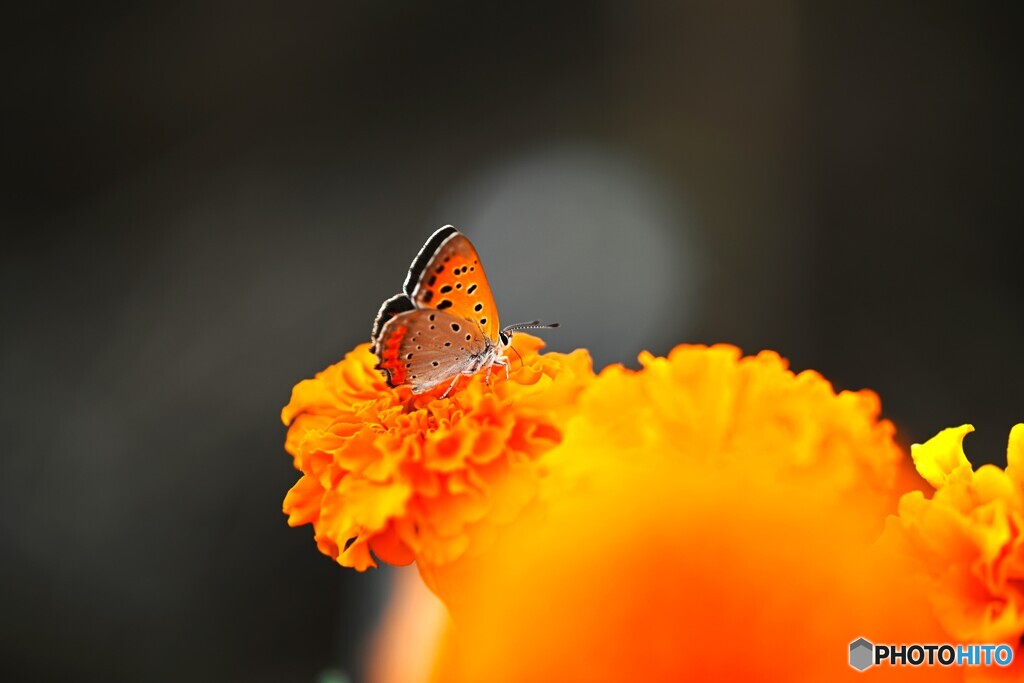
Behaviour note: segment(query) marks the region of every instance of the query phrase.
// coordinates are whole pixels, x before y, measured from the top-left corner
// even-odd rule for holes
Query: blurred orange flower
[[[516,334],[516,349],[523,357],[508,379],[496,373],[489,388],[480,375],[468,379],[451,398],[438,399],[444,388],[418,396],[405,387],[389,388],[378,371],[367,343],[356,348],[340,362],[296,385],[281,418],[289,428],[285,446],[303,475],[287,495],[283,507],[291,526],[312,523],[318,548],[343,565],[362,570],[376,565],[374,557],[393,564],[407,564],[415,559],[422,568],[453,562],[469,552],[482,552],[496,527],[512,522],[535,495],[539,475],[537,458],[561,441],[563,425],[578,393],[594,379],[588,353],[539,354],[543,342],[526,334]]]
[[[921,587],[908,580],[901,557],[875,542],[887,513],[895,509],[902,456],[873,392],[837,393],[817,372],[791,373],[778,355],[767,351],[746,359],[732,346],[679,346],[664,359],[642,354],[640,372],[610,367],[582,395],[561,443],[542,458],[550,475],[541,482],[545,523],[521,526],[479,564],[450,605],[457,647],[445,650],[434,677],[439,681],[804,680],[833,680],[860,675],[846,664],[846,648],[852,639],[867,634],[881,642],[934,642],[942,632],[928,611]],[[956,679],[958,671],[879,669],[873,677]]]
[[[990,669],[977,673],[981,676],[1024,678],[1024,654],[1020,646],[1024,630],[1024,423],[1011,429],[1005,470],[989,464],[974,470],[963,451],[963,438],[973,430],[971,424],[944,430],[924,444],[912,446],[912,457],[919,472],[935,489],[931,499],[918,490],[904,495],[899,504],[899,516],[890,519],[885,540],[902,549],[925,578],[933,611],[951,640],[966,643],[1008,643],[1017,650],[1013,666],[1006,670]]]
[[[548,681],[562,683],[617,683],[621,681],[816,681],[861,680],[847,662],[847,645],[862,634],[877,642],[941,642],[941,630],[929,613],[921,585],[915,585],[900,558],[862,539],[861,507],[839,503],[801,485],[767,481],[718,468],[694,468],[678,463],[657,469],[626,467],[615,473],[615,479],[550,507],[544,524],[525,527],[493,550],[463,589],[453,614],[453,640],[441,652],[432,678],[439,683]],[[867,673],[874,680],[959,680],[956,669],[878,667]]]

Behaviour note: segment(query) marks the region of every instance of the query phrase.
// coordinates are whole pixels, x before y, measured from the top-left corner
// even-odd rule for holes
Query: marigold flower
[[[978,678],[1005,676],[1018,679],[1024,674],[1024,650],[1019,646],[1024,632],[1024,423],[1011,429],[1005,470],[989,464],[974,470],[963,451],[962,439],[974,429],[970,424],[942,431],[926,443],[912,446],[912,457],[919,472],[935,489],[931,499],[919,490],[905,494],[900,501],[898,517],[891,518],[886,530],[886,540],[903,550],[926,579],[933,611],[952,641],[968,643],[1008,643],[1016,649],[1013,666],[1003,670],[993,668],[977,672]]]
[[[291,526],[312,523],[318,548],[345,566],[362,570],[377,565],[373,556],[393,564],[444,565],[485,547],[495,528],[513,520],[534,497],[539,476],[537,458],[561,441],[566,412],[571,409],[576,395],[594,378],[587,352],[539,354],[543,342],[526,334],[516,335],[516,349],[523,357],[507,381],[503,373],[493,376],[489,387],[481,375],[463,380],[462,388],[449,398],[438,399],[444,388],[416,396],[407,387],[389,388],[378,371],[368,344],[360,345],[337,364],[296,385],[281,418],[289,428],[285,446],[303,475],[287,495],[283,507]]]

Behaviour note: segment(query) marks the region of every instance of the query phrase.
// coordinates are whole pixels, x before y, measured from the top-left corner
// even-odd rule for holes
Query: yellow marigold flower
[[[318,549],[345,565],[361,570],[377,565],[373,556],[395,565],[417,560],[421,567],[444,565],[485,547],[495,528],[513,520],[534,497],[540,475],[537,459],[562,439],[562,427],[578,393],[594,378],[587,352],[539,354],[543,342],[526,334],[516,335],[516,349],[523,357],[508,381],[496,374],[488,387],[482,375],[467,379],[451,398],[438,399],[444,388],[416,396],[407,387],[389,388],[378,371],[368,344],[359,346],[338,363],[295,386],[289,404],[282,410],[282,419],[289,428],[285,446],[303,475],[286,497],[283,507],[291,526],[313,523]]]
[[[946,429],[922,445],[912,446],[912,456],[919,473],[936,489],[930,499],[920,491],[905,494],[900,501],[898,517],[891,518],[886,532],[887,540],[903,548],[927,579],[933,611],[952,640],[968,643],[1009,643],[1017,650],[1011,670],[989,671],[987,675],[1024,676],[1024,653],[1019,645],[1024,634],[1024,424],[1015,425],[1010,434],[1005,470],[989,464],[974,470],[963,451],[962,441],[974,428],[970,425]]]

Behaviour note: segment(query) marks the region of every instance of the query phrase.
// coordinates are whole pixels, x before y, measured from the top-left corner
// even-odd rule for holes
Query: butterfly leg
[[[489,363],[487,367],[487,372],[485,376],[485,384],[490,387],[490,381],[493,363]]]
[[[453,380],[446,391],[442,394],[440,398],[445,399],[448,395],[453,390],[461,375],[462,374],[456,374]]]

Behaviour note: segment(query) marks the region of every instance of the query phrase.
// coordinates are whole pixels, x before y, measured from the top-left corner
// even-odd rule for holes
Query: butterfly
[[[486,369],[488,383],[493,365],[504,367],[507,379],[509,371],[505,350],[510,347],[513,331],[534,328],[556,328],[558,324],[543,325],[538,320],[501,328],[494,299],[477,251],[465,236],[449,225],[439,229],[428,239],[411,264],[401,292],[384,302],[375,320],[371,336],[372,347],[378,361],[376,368],[382,372],[390,387],[409,385],[414,394],[424,393],[450,379],[451,383],[442,398],[450,393],[461,375],[470,376]]]

